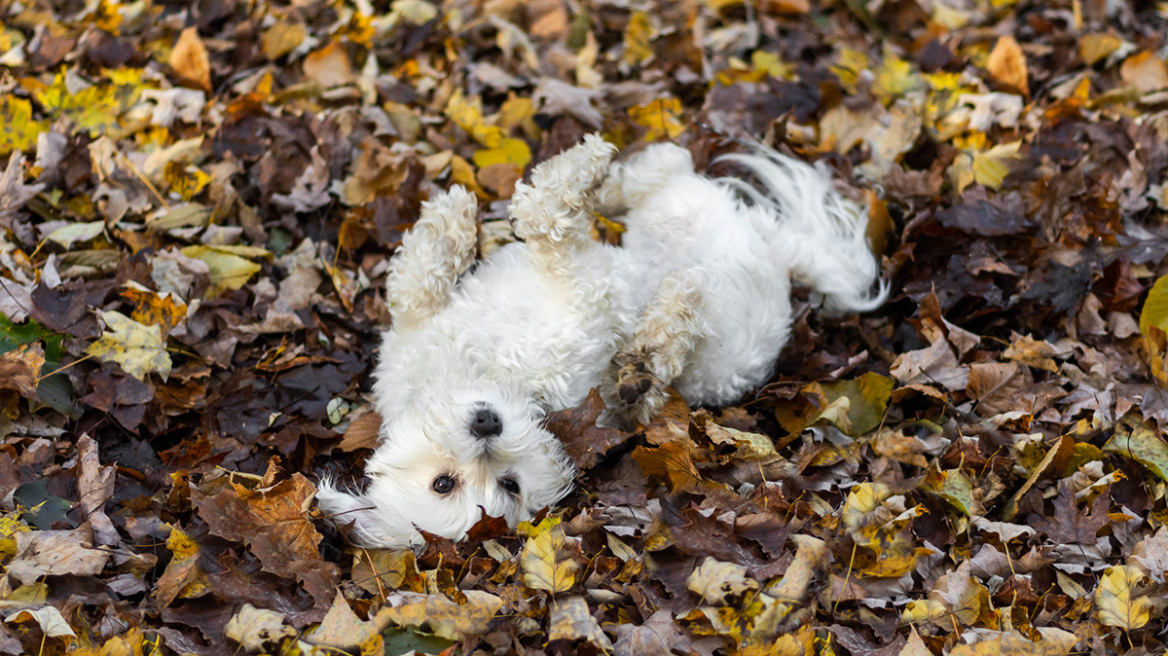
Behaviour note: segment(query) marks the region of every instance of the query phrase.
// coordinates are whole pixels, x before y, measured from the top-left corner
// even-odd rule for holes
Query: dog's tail
[[[723,180],[758,206],[778,217],[779,233],[774,245],[775,255],[787,263],[792,279],[822,295],[826,312],[838,314],[874,310],[886,300],[890,288],[885,281],[879,281],[880,267],[867,242],[867,209],[847,198],[834,189],[830,172],[780,154],[760,145],[755,145],[753,154],[731,154],[718,159],[734,162],[749,170],[763,187],[766,194],[739,179],[727,178]]]

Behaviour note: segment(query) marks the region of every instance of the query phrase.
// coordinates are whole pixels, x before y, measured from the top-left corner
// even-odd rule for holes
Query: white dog
[[[476,205],[474,195],[458,186],[424,204],[421,216],[393,258],[387,283],[393,322],[383,339],[374,388],[377,410],[384,419],[380,443],[366,464],[367,485],[356,495],[324,482],[317,496],[319,506],[366,547],[397,547],[421,543],[420,530],[458,540],[485,514],[515,525],[562,498],[572,487],[576,471],[557,438],[541,426],[547,412],[576,406],[597,386],[616,419],[647,422],[662,406],[671,385],[691,404],[727,405],[767,380],[791,327],[790,287],[792,279],[818,292],[828,312],[866,311],[881,304],[887,288],[873,289],[880,272],[867,244],[865,211],[833,190],[829,174],[760,147],[755,154],[725,157],[754,173],[764,191],[734,179],[711,179],[695,173],[689,151],[671,144],[654,145],[620,163],[609,163],[616,149],[596,136],[534,168],[530,185],[518,184],[511,205],[515,234],[525,241],[505,246],[475,265]],[[628,228],[620,248],[594,242],[589,233],[596,211],[623,219]]]

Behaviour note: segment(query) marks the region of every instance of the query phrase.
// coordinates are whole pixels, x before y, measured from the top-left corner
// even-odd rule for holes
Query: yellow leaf
[[[575,596],[564,600],[554,601],[549,609],[549,619],[548,640],[586,640],[597,648],[606,653],[612,650],[612,644],[591,613],[583,597]]]
[[[532,156],[529,146],[524,140],[512,138],[505,138],[495,147],[476,151],[473,156],[474,164],[480,168],[484,168],[493,164],[507,163],[512,164],[522,171],[531,160]]]
[[[16,150],[26,151],[34,148],[39,134],[48,130],[48,123],[32,120],[32,108],[29,101],[9,94],[3,94],[0,98],[0,156],[6,156]]]
[[[891,105],[895,99],[924,86],[923,81],[912,62],[901,59],[893,54],[887,53],[881,65],[875,72],[875,79],[872,89],[873,94],[887,105]]]
[[[261,39],[262,50],[266,58],[273,61],[295,49],[303,42],[307,34],[304,25],[298,22],[289,22],[281,21],[276,23],[262,34]]]
[[[482,189],[477,180],[473,168],[470,163],[460,156],[454,155],[451,159],[450,163],[451,169],[451,182],[457,184],[461,185],[475,193],[480,200],[485,199],[490,199],[491,197],[487,192]]]
[[[830,68],[840,80],[843,87],[850,93],[855,93],[860,74],[870,68],[869,60],[866,53],[848,48],[841,48],[839,55],[839,61]]]
[[[5,563],[15,555],[16,551],[16,546],[15,537],[17,533],[27,532],[31,530],[25,523],[20,520],[21,513],[17,512],[0,514],[0,563]]]
[[[1004,36],[999,38],[990,54],[986,64],[986,68],[992,78],[1000,85],[1009,91],[1013,92],[1028,98],[1029,96],[1027,63],[1024,55],[1017,41],[1011,36]]]
[[[1157,279],[1147,297],[1141,311],[1139,324],[1140,332],[1147,337],[1149,327],[1154,326],[1168,333],[1168,274]]]
[[[858,436],[868,432],[879,426],[883,418],[894,384],[894,380],[873,372],[867,372],[857,379],[825,383],[821,386],[831,404],[842,398],[848,399],[847,418],[850,428],[849,435]]]
[[[867,517],[881,505],[891,494],[890,490],[884,485],[880,483],[860,483],[851,489],[846,500],[844,508],[841,514],[841,520],[850,531],[854,531],[867,522]]]
[[[176,526],[171,531],[166,543],[174,558],[181,559],[192,557],[198,554],[199,549],[197,544],[180,529]]]
[[[438,16],[438,9],[433,2],[429,2],[425,0],[395,0],[392,5],[391,10],[391,15],[399,17],[404,20],[415,25],[424,25]]]
[[[1097,62],[1107,57],[1117,50],[1124,42],[1113,33],[1085,34],[1080,40],[1079,46],[1080,56],[1088,66],[1092,66]]]
[[[1096,589],[1095,604],[1098,619],[1101,624],[1130,631],[1145,626],[1150,619],[1154,605],[1146,595],[1137,594],[1136,590],[1143,584],[1145,577],[1140,569],[1129,564],[1107,568]]]
[[[680,100],[676,98],[665,98],[643,105],[639,105],[629,108],[628,113],[633,121],[650,129],[645,140],[650,141],[662,139],[672,139],[680,135],[684,130],[684,126],[679,119],[682,110]]]
[[[187,315],[188,308],[186,303],[171,292],[160,294],[132,282],[127,284],[127,288],[122,291],[121,295],[131,301],[135,307],[131,315],[132,319],[142,324],[160,326],[165,334],[179,324]]]
[[[476,97],[472,101],[468,101],[459,90],[454,93],[448,101],[444,111],[445,115],[482,146],[493,148],[500,146],[504,139],[503,131],[498,127],[486,123],[481,110],[481,99]]]
[[[33,88],[33,96],[42,107],[53,116],[68,116],[80,130],[85,130],[92,136],[98,136],[108,129],[119,125],[118,116],[136,103],[141,92],[141,69],[109,70],[102,71],[111,82],[91,85],[76,91],[70,91],[67,81],[67,74],[63,71],[57,74],[52,85],[41,85]]]
[[[729,597],[737,597],[746,592],[759,589],[759,582],[746,576],[746,567],[739,564],[720,561],[712,557],[707,557],[701,563],[689,576],[686,583],[687,589],[699,596],[704,604],[715,605],[723,605]]]
[[[460,604],[442,595],[427,595],[409,592],[398,592],[406,601],[398,607],[384,606],[372,620],[379,633],[390,625],[420,627],[427,625],[434,634],[452,640],[460,640],[485,633],[490,622],[503,605],[503,600],[496,596],[479,590],[465,590],[465,603]]]
[[[653,56],[654,52],[651,46],[651,41],[655,35],[655,31],[652,26],[649,14],[643,11],[635,11],[631,15],[626,27],[624,35],[624,53],[621,61],[629,65],[638,65],[644,63]]]
[[[1011,172],[1008,162],[1022,159],[1019,153],[1022,141],[1017,141],[1005,144],[1000,144],[984,152],[976,152],[973,156],[972,168],[974,180],[978,183],[996,190],[999,189],[1004,179]]]
[[[1036,628],[1040,637],[1036,642],[1016,631],[1003,631],[995,635],[987,631],[983,633],[977,643],[970,645],[955,645],[948,656],[1066,656],[1078,641],[1078,637],[1069,632],[1047,627]]]
[[[143,325],[115,311],[101,312],[107,331],[84,351],[102,360],[117,362],[126,373],[143,381],[147,374],[154,372],[159,373],[165,381],[173,365],[165,346],[165,339],[161,327]]]
[[[229,289],[234,290],[241,289],[253,275],[261,270],[261,266],[233,253],[226,247],[211,247],[199,245],[182,248],[182,253],[188,257],[206,262],[210,270],[211,284],[204,298],[212,298]]]
[[[179,195],[183,201],[189,201],[199,194],[211,180],[210,176],[194,166],[176,161],[169,161],[165,166],[163,172],[163,179],[171,192]]]
[[[171,67],[180,77],[210,93],[212,89],[211,84],[209,56],[205,46],[198,34],[197,27],[192,26],[183,30],[170,55],[168,62]]]
[[[973,501],[972,488],[972,482],[959,468],[945,471],[932,471],[926,479],[924,488],[935,493],[957,510],[967,516],[971,515]]]
[[[544,590],[555,594],[567,591],[574,585],[579,565],[565,552],[566,538],[558,517],[545,519],[530,532],[530,536],[526,541],[520,559],[524,584],[533,589]]]
[[[923,548],[901,553],[895,553],[881,558],[859,571],[862,576],[880,578],[898,578],[912,570],[916,563],[918,556],[931,554],[930,550]]]
[[[752,67],[757,70],[765,72],[768,75],[777,79],[792,79],[795,74],[795,70],[793,66],[782,61],[781,57],[776,53],[767,52],[762,50],[756,50],[752,53],[751,60]]]
[[[1116,430],[1115,434],[1103,445],[1103,451],[1112,453],[1135,460],[1161,479],[1168,482],[1168,444],[1150,428],[1142,423],[1131,428],[1130,433],[1123,430]]]

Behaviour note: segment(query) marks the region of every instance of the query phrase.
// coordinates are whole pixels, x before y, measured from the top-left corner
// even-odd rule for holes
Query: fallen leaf
[[[530,536],[525,542],[520,561],[524,584],[533,589],[548,591],[554,595],[571,589],[575,583],[579,565],[566,551],[566,538],[559,519],[548,517],[532,530]]]
[[[1027,62],[1019,44],[1012,36],[1001,36],[997,41],[986,63],[986,69],[997,83],[1008,90],[1028,98],[1029,92]]]
[[[1129,431],[1117,430],[1103,447],[1104,451],[1117,454],[1134,460],[1142,465],[1162,480],[1168,481],[1168,443],[1145,424],[1138,424]]]
[[[305,56],[303,66],[305,77],[319,84],[325,88],[330,88],[354,83],[355,78],[350,57],[344,45],[337,41],[330,41],[325,47],[312,52]]]
[[[1168,87],[1168,66],[1163,57],[1152,51],[1143,51],[1126,59],[1120,67],[1120,75],[1124,82],[1131,85],[1141,92],[1152,92]]]
[[[601,428],[595,424],[605,409],[605,405],[598,392],[594,388],[580,405],[571,409],[555,411],[549,414],[544,427],[559,439],[578,468],[587,469],[595,465],[598,459],[611,449],[627,441],[631,435],[612,428]]]
[[[194,84],[208,93],[212,91],[210,72],[210,62],[207,50],[195,27],[188,27],[182,31],[172,51],[168,62],[171,68],[182,78],[186,81]]]
[[[591,613],[588,605],[582,597],[575,596],[565,599],[553,601],[549,608],[548,641],[561,640],[585,640],[604,652],[612,651],[613,646]]]
[[[1136,593],[1145,579],[1144,575],[1138,568],[1128,565],[1108,567],[1099,583],[1095,598],[1095,608],[1099,622],[1106,626],[1117,627],[1129,632],[1145,626],[1151,618],[1151,614],[1154,607],[1151,600],[1145,595]]]
[[[143,381],[149,373],[158,373],[165,381],[171,372],[172,362],[166,348],[166,341],[160,326],[146,326],[115,311],[105,311],[100,313],[107,330],[84,351],[104,361],[110,361],[118,363],[126,373]]]
[[[16,556],[7,566],[6,573],[19,583],[32,583],[45,576],[94,576],[102,571],[110,555],[108,550],[93,544],[92,532],[87,524],[73,530],[45,530],[16,533]]]
[[[689,576],[686,583],[688,589],[699,596],[702,604],[721,605],[726,603],[728,598],[737,597],[746,592],[759,589],[759,582],[746,576],[746,566],[720,561],[708,556]]]
[[[224,626],[224,635],[240,644],[246,650],[253,653],[263,651],[265,646],[270,643],[275,644],[286,638],[296,637],[297,633],[293,627],[287,625],[283,614],[268,609],[259,609],[246,602],[240,609]]]
[[[203,262],[207,267],[211,283],[204,298],[214,298],[224,291],[241,289],[262,267],[247,259],[231,253],[222,248],[197,245],[183,248],[181,254],[187,258]]]
[[[479,590],[465,590],[466,602],[459,604],[442,595],[427,595],[408,592],[395,593],[389,602],[398,604],[384,606],[371,621],[379,631],[390,625],[398,626],[427,627],[436,635],[453,640],[461,640],[485,633],[490,622],[503,606],[503,600],[496,596]]]

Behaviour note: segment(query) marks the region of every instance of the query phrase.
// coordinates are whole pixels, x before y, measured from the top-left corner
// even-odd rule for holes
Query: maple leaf
[[[627,441],[631,435],[612,428],[602,428],[595,424],[605,410],[605,405],[598,392],[594,388],[581,404],[572,409],[556,411],[549,414],[544,426],[563,443],[568,454],[579,468],[588,469],[595,465],[598,459],[611,449]]]
[[[1075,492],[1067,481],[1059,483],[1059,491],[1053,503],[1054,511],[1050,516],[1031,514],[1028,518],[1029,523],[1037,530],[1045,533],[1050,539],[1060,543],[1095,544],[1098,531],[1111,522],[1107,512],[1110,501],[1108,495],[1102,494],[1095,498],[1090,512],[1085,512],[1078,507]]]
[[[147,326],[137,322],[116,311],[105,311],[100,313],[107,331],[84,351],[104,361],[110,361],[118,363],[126,373],[143,381],[149,373],[159,373],[165,381],[171,371],[172,363],[166,348],[165,338],[161,326]]]

